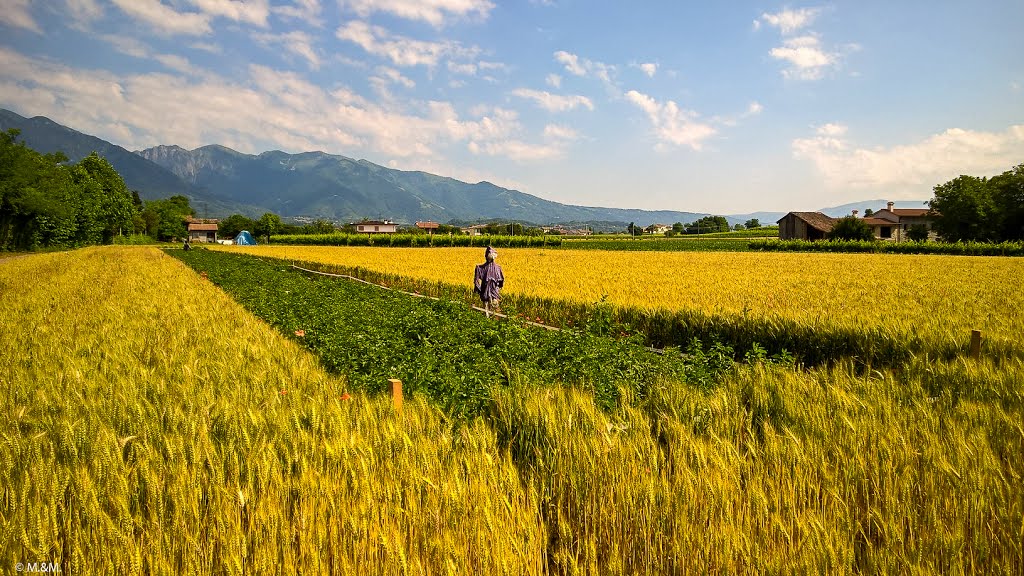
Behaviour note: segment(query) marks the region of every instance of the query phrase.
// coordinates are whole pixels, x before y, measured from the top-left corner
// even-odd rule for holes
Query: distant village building
[[[645,228],[645,232],[649,234],[663,234],[668,231],[672,229],[672,225],[660,224],[655,223]]]
[[[393,233],[397,232],[397,226],[393,221],[387,220],[366,220],[353,224],[357,232],[362,233],[374,234],[375,233]]]
[[[431,234],[439,228],[440,224],[436,222],[430,221],[417,221],[415,224],[417,228],[424,230]]]
[[[484,224],[479,224],[477,225],[473,225],[468,227],[464,227],[460,229],[464,234],[471,236],[479,236],[483,234],[483,230],[488,226]]]
[[[554,233],[569,236],[588,236],[592,234],[592,231],[588,228],[570,228],[560,225],[553,226],[540,227],[546,233]]]
[[[875,238],[888,241],[901,242],[908,240],[907,233],[912,226],[923,225],[929,232],[929,238],[935,237],[931,231],[933,222],[937,214],[926,208],[894,209],[894,202],[888,202],[887,207],[860,219],[864,223],[870,227]],[[778,221],[780,239],[785,240],[793,239],[814,240],[824,239],[831,230],[836,220],[820,212],[791,212]],[[852,216],[857,217],[858,211],[853,209]]]
[[[190,242],[208,243],[214,243],[218,242],[217,234],[218,230],[218,220],[203,219],[199,220],[194,219],[187,221],[188,238]]]

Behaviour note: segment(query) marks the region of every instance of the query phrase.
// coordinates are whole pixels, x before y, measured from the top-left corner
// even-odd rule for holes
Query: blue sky
[[[134,150],[167,143],[192,148],[216,142],[244,152],[321,150],[407,170],[424,170],[472,182],[486,180],[553,200],[575,204],[724,213],[814,209],[860,199],[928,199],[933,186],[960,174],[993,175],[1024,161],[1024,1],[784,2],[619,2],[568,0],[62,0],[0,0],[0,105],[27,116],[42,115]]]

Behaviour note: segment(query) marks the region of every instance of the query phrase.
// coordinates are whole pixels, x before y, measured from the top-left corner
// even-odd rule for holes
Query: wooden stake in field
[[[971,359],[979,361],[980,357],[982,338],[982,334],[980,330],[972,330],[969,355]]]
[[[388,381],[394,405],[396,411],[401,412],[403,402],[402,383],[400,379],[389,379]]]

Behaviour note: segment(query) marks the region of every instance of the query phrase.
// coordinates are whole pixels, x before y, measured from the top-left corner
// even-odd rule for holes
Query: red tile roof
[[[431,221],[418,221],[414,224],[419,228],[424,229],[435,229],[439,227],[439,223]]]
[[[892,226],[896,224],[896,222],[891,221],[883,219],[870,217],[866,217],[861,219],[864,223],[870,226]]]
[[[193,222],[188,224],[188,231],[218,231],[218,224],[198,223]]]

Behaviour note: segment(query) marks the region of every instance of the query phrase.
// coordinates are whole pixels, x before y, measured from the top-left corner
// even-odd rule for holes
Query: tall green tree
[[[1024,240],[1024,164],[1019,164],[1012,169],[992,178],[988,182],[988,186],[991,196],[993,212],[992,217],[997,239],[1003,241],[1017,241]]]
[[[744,225],[747,229],[754,229],[760,227],[759,219],[753,218],[746,221]]]
[[[133,229],[133,221],[136,211],[132,196],[123,179],[108,161],[94,152],[81,160],[78,164],[98,186],[99,193],[97,198],[99,211],[98,218],[102,224],[101,228],[102,242],[107,243],[112,241],[113,236],[129,232]]]
[[[281,229],[281,221],[279,216],[273,213],[268,213],[263,214],[257,222],[254,233],[258,236],[265,237],[267,242],[270,243],[272,235],[276,234]]]
[[[943,240],[951,242],[964,241],[989,241],[997,238],[994,225],[995,207],[985,178],[963,175],[933,188],[934,198],[929,201],[929,208],[941,215],[933,222],[933,228]]]
[[[195,214],[195,210],[191,207],[188,197],[181,195],[176,195],[165,199],[146,201],[146,208],[143,213],[143,218],[147,220],[147,233],[159,240],[165,241],[187,237],[186,219]],[[155,233],[149,227],[155,226]]]
[[[873,240],[874,236],[870,227],[862,220],[853,216],[847,216],[837,220],[834,224],[832,230],[827,234],[827,238],[831,240],[857,240],[866,241]]]
[[[77,192],[65,166],[60,165],[68,159],[61,153],[42,155],[17,141],[19,130],[12,129],[0,133],[0,249],[26,250],[39,246],[60,245],[72,245],[75,241],[77,222],[76,208]]]
[[[235,238],[242,230],[247,230],[254,233],[256,229],[256,221],[241,214],[234,214],[222,220],[218,223],[218,234],[223,237],[228,238]]]
[[[686,234],[698,234],[729,231],[730,227],[726,218],[722,216],[706,216],[694,222],[686,225],[685,230]]]

